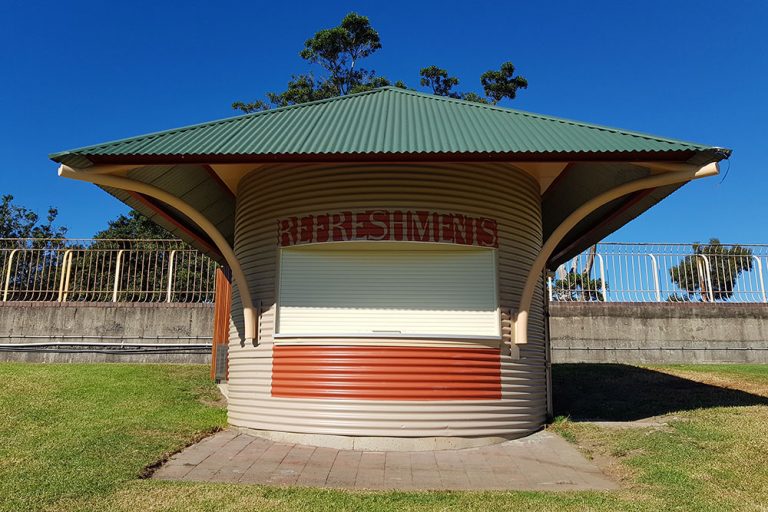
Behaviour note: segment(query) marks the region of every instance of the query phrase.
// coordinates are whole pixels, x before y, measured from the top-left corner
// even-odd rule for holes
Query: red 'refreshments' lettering
[[[473,217],[461,214],[426,211],[377,210],[332,212],[298,217],[291,217],[278,220],[278,240],[280,246],[289,246],[301,244],[346,241],[399,241],[445,243],[486,247],[498,247],[498,227],[495,219],[483,217]]]

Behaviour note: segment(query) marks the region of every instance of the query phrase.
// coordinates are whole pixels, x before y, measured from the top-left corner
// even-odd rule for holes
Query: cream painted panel
[[[519,358],[513,359],[508,349],[501,350],[502,398],[494,401],[386,402],[363,400],[331,400],[272,398],[270,390],[273,337],[275,331],[278,265],[277,218],[350,209],[428,209],[496,218],[500,235],[497,262],[499,304],[507,308],[517,304],[529,269],[542,245],[539,183],[529,175],[506,164],[380,165],[278,165],[261,167],[243,178],[238,189],[235,250],[250,283],[252,294],[262,304],[258,347],[242,342],[242,319],[237,316],[237,293],[233,293],[233,318],[230,343],[229,422],[237,426],[290,432],[347,435],[416,437],[443,436],[521,436],[541,428],[545,420],[546,408],[543,289],[537,291],[529,323],[529,344],[519,346]],[[410,344],[428,346],[467,346],[472,340],[413,340]],[[403,345],[410,340],[381,340],[381,345]],[[300,338],[289,342],[310,342]],[[474,343],[487,345],[486,339]]]
[[[282,335],[311,334],[395,334],[481,336],[500,336],[499,327],[494,250],[479,248],[463,248],[442,244],[442,250],[426,249],[429,244],[411,243],[412,249],[374,251],[370,250],[354,250],[355,243],[333,244],[333,250],[317,250],[315,245],[281,249],[278,331]],[[382,248],[390,244],[378,243]]]
[[[434,310],[358,308],[317,308],[283,307],[280,310],[280,326],[279,336],[290,336],[303,335],[310,337],[317,335],[390,335],[436,336],[443,337],[458,336],[499,337],[498,316],[496,311],[489,312]]]

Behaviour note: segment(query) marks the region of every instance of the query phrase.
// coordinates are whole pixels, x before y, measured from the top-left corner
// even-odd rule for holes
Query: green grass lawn
[[[555,401],[560,418],[551,428],[575,443],[623,485],[617,492],[546,493],[542,492],[353,492],[222,484],[175,483],[140,479],[145,467],[224,425],[227,418],[214,386],[208,382],[206,367],[162,365],[43,365],[0,363],[0,511],[54,510],[172,510],[176,511],[319,510],[455,510],[460,512],[494,510],[764,510],[768,507],[768,366],[675,366],[644,368],[621,365],[559,365],[554,368]],[[667,427],[624,430],[601,428],[574,420],[635,420],[653,416],[672,418]]]

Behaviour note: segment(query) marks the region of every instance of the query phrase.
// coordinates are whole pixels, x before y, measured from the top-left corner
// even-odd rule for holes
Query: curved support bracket
[[[625,183],[596,196],[582,205],[570,214],[552,233],[542,246],[541,250],[530,269],[523,290],[514,327],[516,344],[527,344],[528,318],[533,296],[540,278],[545,269],[547,262],[558,245],[567,234],[581,221],[591,213],[602,206],[625,195],[647,189],[671,185],[718,174],[718,164],[714,162],[701,167],[687,165],[680,170],[657,174]]]
[[[173,195],[155,186],[127,178],[93,172],[83,173],[78,170],[62,164],[58,171],[59,176],[89,182],[94,184],[143,194],[168,204],[186,216],[208,235],[224,258],[231,270],[233,278],[237,285],[243,307],[245,338],[246,343],[253,343],[257,338],[258,311],[252,299],[245,275],[232,248],[220,231],[204,216],[192,206]]]

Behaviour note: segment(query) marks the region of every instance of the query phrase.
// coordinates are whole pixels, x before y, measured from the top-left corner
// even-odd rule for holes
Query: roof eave
[[[721,161],[730,158],[733,151],[729,148],[711,147],[696,152],[688,159],[687,163],[694,165],[705,165],[709,163]]]
[[[197,154],[113,155],[83,154],[67,152],[50,155],[52,160],[74,167],[82,168],[94,165],[117,164],[157,165],[172,164],[274,163],[347,162],[390,162],[527,162],[563,161],[586,162],[666,161],[685,162],[701,165],[721,160],[730,156],[731,150],[719,148],[713,148],[704,150],[576,152],[465,152],[353,153],[287,154]]]

